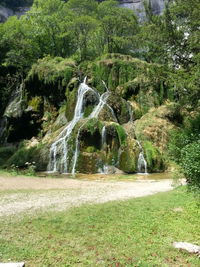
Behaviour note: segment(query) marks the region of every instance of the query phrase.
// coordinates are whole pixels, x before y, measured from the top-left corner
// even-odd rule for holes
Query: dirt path
[[[131,182],[101,181],[90,181],[69,179],[18,177],[8,177],[0,176],[0,216],[5,216],[17,214],[22,212],[31,213],[43,210],[64,210],[84,204],[89,203],[102,203],[115,200],[122,200],[132,198],[145,196],[154,194],[158,192],[165,192],[173,189],[172,180],[163,180],[155,181],[147,180]]]

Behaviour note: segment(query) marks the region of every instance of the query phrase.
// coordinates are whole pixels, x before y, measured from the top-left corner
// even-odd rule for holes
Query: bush
[[[183,171],[186,177],[189,184],[200,188],[200,140],[199,140],[185,146],[181,151],[181,156],[180,163],[183,169]]]
[[[4,166],[6,161],[15,153],[16,149],[16,147],[12,146],[8,146],[6,147],[0,147],[0,166]]]
[[[14,166],[20,169],[26,169],[29,171],[28,172],[32,173],[36,171],[42,171],[46,170],[48,162],[48,148],[44,145],[40,145],[28,148],[22,143],[19,147],[17,151],[12,155],[6,163],[6,167],[10,168],[10,167]]]

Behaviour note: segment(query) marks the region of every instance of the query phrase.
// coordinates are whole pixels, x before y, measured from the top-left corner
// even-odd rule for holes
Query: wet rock
[[[22,114],[24,110],[24,103],[25,105],[23,98],[23,84],[21,84],[18,89],[16,89],[11,96],[8,106],[7,105],[6,109],[4,113],[4,116],[10,118],[17,118],[21,117]]]
[[[117,118],[117,122],[118,121],[120,125],[121,124],[127,123],[130,119],[129,109],[128,104],[124,99],[117,95],[113,93],[109,96],[107,102],[112,109],[113,109],[115,116]]]
[[[119,156],[119,169],[127,173],[133,173],[137,172],[137,164],[140,151],[139,146],[138,148],[137,142],[136,140],[131,138],[132,137],[128,137],[126,143],[121,149]]]
[[[55,131],[66,125],[68,122],[64,111],[60,113],[53,124],[51,128],[51,131]]]
[[[145,15],[144,3],[143,0],[119,0],[120,2],[120,6],[123,7],[129,8],[136,12],[137,15],[142,19],[144,19]],[[161,14],[163,12],[165,5],[168,1],[164,0],[149,0],[150,3],[152,8],[153,13],[157,15]]]
[[[114,166],[110,165],[106,165],[102,168],[101,172],[105,174],[124,174],[124,172],[123,171],[119,169]]]

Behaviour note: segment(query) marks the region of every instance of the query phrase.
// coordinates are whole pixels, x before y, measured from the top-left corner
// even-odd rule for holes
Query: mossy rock
[[[60,57],[53,57],[48,56],[38,60],[38,62],[32,65],[31,69],[28,74],[25,80],[25,88],[28,88],[28,98],[31,99],[31,97],[40,96],[47,98],[58,110],[64,99],[66,87],[74,75],[76,67],[75,62],[71,60]]]
[[[51,130],[51,131],[55,132],[56,131],[64,126],[66,126],[68,122],[65,114],[65,111],[61,112],[60,113],[53,124],[52,123]]]
[[[154,146],[151,142],[147,141],[142,143],[142,146],[144,150],[144,155],[147,162],[148,173],[149,172],[161,172],[165,170],[165,166],[162,154],[160,153],[159,149]]]
[[[99,120],[106,122],[118,122],[118,121],[114,112],[112,109],[113,108],[110,108],[106,105],[104,105],[98,116]]]
[[[66,90],[65,94],[66,98],[66,107],[65,114],[68,121],[71,121],[73,119],[75,107],[76,106],[77,98],[78,88],[80,83],[78,79],[77,78],[73,78],[69,83]]]
[[[107,104],[112,108],[117,119],[117,122],[119,122],[119,124],[123,124],[126,123],[130,120],[130,116],[129,111],[128,104],[124,99],[117,95],[113,93],[111,93],[109,97],[108,96]]]
[[[119,169],[127,173],[136,173],[137,171],[137,164],[139,153],[139,148],[137,143],[136,140],[133,139],[129,137],[128,139],[127,137],[127,141],[126,145],[121,148],[121,151],[119,159]]]
[[[14,146],[1,146],[0,149],[0,166],[3,167],[6,163],[9,158],[16,152],[17,148]]]
[[[139,120],[135,121],[135,133],[138,140],[143,141],[149,141],[159,148],[160,151],[164,151],[166,148],[168,143],[171,130],[176,128],[178,121],[182,118],[179,118],[179,107],[177,104],[173,103],[168,103],[168,104],[161,106],[160,107],[151,109],[148,113],[141,117]]]
[[[6,164],[7,167],[11,167],[13,165],[18,167],[19,168],[25,168],[27,162],[30,163],[34,163],[35,166],[37,171],[43,171],[47,170],[47,167],[49,159],[49,147],[44,144],[39,144],[35,146],[31,147],[27,147],[25,143],[20,146],[19,147],[15,153],[10,157],[6,163]]]
[[[75,62],[69,59],[65,59],[61,57],[55,57],[53,58],[49,56],[39,59],[37,63],[33,65],[27,76],[26,81],[32,80],[35,76],[37,76],[39,81],[41,81],[45,84],[55,84],[59,79],[64,87],[65,86],[69,83],[69,82],[72,77],[75,67],[76,67]]]
[[[98,92],[92,91],[90,90],[85,94],[84,99],[83,105],[84,107],[84,116],[85,118],[89,117],[89,116],[92,112],[94,110],[95,106],[97,106],[99,102]]]
[[[104,89],[104,86],[102,80],[107,84],[109,90],[113,91],[117,91],[123,98],[129,99],[132,95],[136,95],[140,89],[140,87],[147,88],[151,87],[158,91],[159,97],[163,102],[163,97],[167,96],[167,87],[166,83],[167,77],[167,71],[162,65],[149,63],[126,55],[116,54],[108,54],[103,56],[95,62],[89,63],[86,68],[85,64],[83,69],[92,79],[92,85],[98,89],[101,93]]]
[[[85,173],[87,174],[92,173],[96,173],[98,172],[99,158],[99,154],[97,153],[93,153],[81,152],[78,159],[77,163],[76,172]]]
[[[140,104],[139,104],[135,101],[129,101],[131,108],[132,112],[132,116],[133,120],[134,121],[141,118],[143,116],[143,112],[141,107]]]
[[[40,112],[41,113],[43,109],[43,100],[41,96],[34,96],[36,97],[32,97],[28,102],[28,109],[29,107],[32,111],[36,112]]]

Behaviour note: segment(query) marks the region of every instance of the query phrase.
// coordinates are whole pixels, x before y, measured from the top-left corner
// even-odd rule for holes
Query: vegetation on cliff
[[[135,128],[132,139],[137,138],[143,142],[145,153],[152,170],[156,171],[164,168],[163,160],[157,161],[163,153],[182,166],[188,181],[200,184],[198,169],[199,165],[194,147],[199,145],[199,134],[195,132],[199,125],[200,100],[200,79],[199,14],[200,4],[198,0],[176,0],[166,6],[164,14],[160,16],[153,16],[150,7],[146,6],[147,19],[141,23],[130,9],[119,8],[117,1],[111,0],[100,2],[89,0],[70,0],[66,2],[59,0],[35,0],[30,11],[19,19],[11,16],[5,24],[0,24],[0,95],[2,102],[0,109],[1,120],[0,125],[2,142],[18,143],[24,139],[36,136],[41,139],[45,138],[52,141],[55,129],[52,125],[61,112],[66,117],[64,121],[72,119],[76,98],[78,86],[84,75],[88,75],[88,84],[101,94],[105,91],[104,81],[112,93],[108,101],[115,114],[118,134],[122,132],[120,128],[130,120],[130,111],[133,116]],[[120,140],[121,158],[119,166],[128,172],[136,171],[137,166],[135,160],[130,160],[131,154],[124,138]],[[87,118],[96,102],[94,95],[88,95],[83,116]],[[21,100],[20,112],[17,116],[13,105],[16,88],[21,88],[17,96]],[[100,115],[100,123],[114,121],[106,108]],[[98,151],[91,147],[86,149],[84,153],[96,155]],[[28,133],[20,135],[20,129],[22,121]],[[5,111],[8,104],[10,112],[8,116]],[[197,161],[197,166],[192,167],[193,160]],[[134,140],[130,141],[134,148]],[[136,151],[134,157],[139,156]],[[176,159],[175,154],[181,156]],[[191,133],[187,132],[189,126]],[[181,139],[185,140],[180,144]]]

